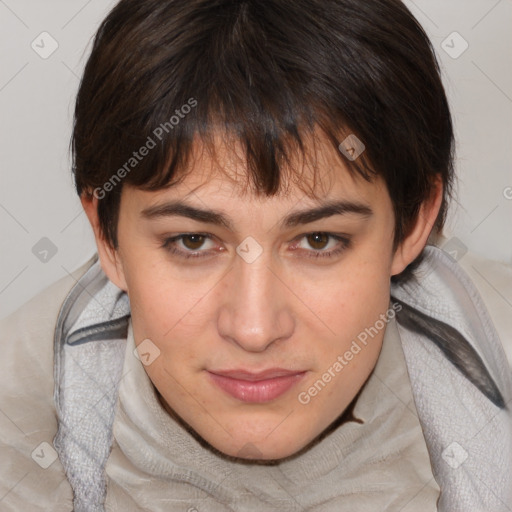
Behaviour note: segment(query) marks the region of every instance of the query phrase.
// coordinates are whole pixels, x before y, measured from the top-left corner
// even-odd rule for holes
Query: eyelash
[[[316,231],[304,234],[297,238],[299,241],[306,237],[316,234],[326,235],[331,239],[338,241],[339,245],[335,248],[327,251],[317,250],[306,251],[309,253],[307,257],[314,258],[332,258],[340,254],[351,246],[351,237],[345,235],[343,236],[333,234],[328,232]],[[201,258],[211,256],[210,251],[187,251],[176,249],[174,245],[177,241],[182,240],[188,236],[202,236],[211,240],[212,238],[208,233],[199,233],[196,232],[192,233],[185,233],[164,239],[161,247],[170,253],[185,259],[196,258]]]

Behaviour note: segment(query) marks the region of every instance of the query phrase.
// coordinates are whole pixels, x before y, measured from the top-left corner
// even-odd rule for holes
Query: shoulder
[[[54,336],[57,319],[64,300],[79,278],[98,259],[95,255],[82,266],[45,289],[0,322],[0,443],[2,462],[0,469],[0,496],[8,495],[2,500],[3,510],[21,510],[29,503],[35,507],[30,510],[69,510],[72,497],[71,489],[53,449],[53,439],[57,430],[57,420],[54,402]]]
[[[485,304],[502,344],[508,360],[509,365],[512,369],[512,266],[499,262],[487,259],[470,252],[467,252],[458,262],[459,264],[469,276],[477,289]]]
[[[30,382],[30,376],[48,377],[50,387],[53,394],[53,344],[55,328],[60,309],[68,293],[78,280],[92,264],[96,259],[96,254],[79,268],[46,288],[11,314],[0,321],[0,346],[2,353],[0,360],[0,374],[2,381],[2,393],[7,389],[14,386],[19,390],[21,386],[34,392],[34,386]]]

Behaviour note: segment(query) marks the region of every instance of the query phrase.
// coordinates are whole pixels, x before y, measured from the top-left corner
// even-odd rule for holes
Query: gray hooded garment
[[[487,512],[512,510],[512,423],[510,409],[512,386],[510,366],[484,303],[467,274],[444,251],[427,246],[425,259],[417,273],[418,279],[392,288],[392,298],[420,313],[455,328],[467,341],[505,403],[496,405],[456,367],[455,354],[411,326],[407,328],[393,320],[388,323],[379,360],[356,401],[352,414],[363,422],[345,422],[301,455],[272,466],[243,464],[211,452],[164,411],[140,360],[136,357],[127,295],[108,281],[95,257],[68,278],[61,280],[2,322],[0,373],[0,509],[4,511],[188,511],[318,511]],[[508,352],[510,308],[491,293],[483,293]],[[486,268],[497,277],[512,280],[511,269],[492,265]]]

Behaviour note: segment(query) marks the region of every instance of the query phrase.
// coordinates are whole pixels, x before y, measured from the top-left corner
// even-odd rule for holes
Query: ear
[[[127,286],[121,260],[118,251],[106,240],[100,227],[98,216],[98,198],[93,195],[82,194],[80,200],[93,230],[101,266],[108,279],[121,289],[127,292]]]
[[[417,219],[409,232],[399,245],[396,250],[393,257],[391,269],[391,275],[395,275],[400,273],[411,263],[417,258],[425,246],[437,218],[442,203],[443,195],[443,186],[441,177],[437,175],[430,196],[423,202],[418,213]]]

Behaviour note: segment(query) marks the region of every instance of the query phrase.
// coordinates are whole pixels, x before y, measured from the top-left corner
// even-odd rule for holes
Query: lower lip
[[[263,403],[271,401],[277,398],[285,393],[305,376],[305,372],[291,375],[256,381],[250,381],[231,378],[215,374],[208,372],[214,383],[218,385],[224,392],[241,401],[251,403]]]

